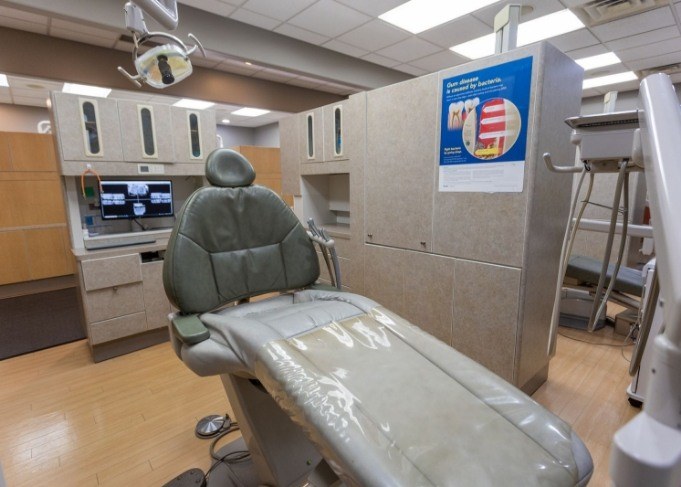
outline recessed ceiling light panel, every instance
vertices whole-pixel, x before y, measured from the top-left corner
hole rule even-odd
[[[522,23],[518,26],[518,47],[522,46],[574,31],[582,28],[585,26],[570,10],[566,9]],[[495,34],[492,33],[449,48],[456,53],[471,59],[477,59],[494,54],[495,44]]]
[[[412,0],[378,16],[382,20],[415,34],[422,32],[493,4],[501,2],[499,0]]]
[[[173,104],[173,106],[182,108],[195,109],[201,110],[206,109],[214,105],[215,103],[201,100],[188,99],[184,98]]]
[[[234,115],[249,117],[256,117],[264,115],[271,112],[269,110],[265,110],[261,109],[244,107],[231,113]]]
[[[585,79],[583,83],[583,89],[586,89],[614,84],[630,81],[636,80],[638,79],[636,75],[633,71],[629,71],[611,75],[594,78]]]
[[[0,87],[8,87],[9,85],[7,75],[3,74],[0,74]]]
[[[105,98],[109,95],[112,90],[110,88],[106,88],[95,86],[72,83],[64,83],[62,90],[62,92],[72,94],[88,96]]]
[[[579,59],[575,61],[586,71],[592,70],[601,67],[603,67],[620,63],[621,61],[616,54],[611,52],[602,54]]]

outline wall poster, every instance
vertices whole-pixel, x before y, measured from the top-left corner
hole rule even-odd
[[[532,56],[445,79],[442,83],[439,176],[439,192],[522,192],[526,151],[532,68]]]

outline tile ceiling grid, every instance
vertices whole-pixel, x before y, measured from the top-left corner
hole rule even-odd
[[[261,28],[279,33],[416,76],[467,62],[464,58],[448,50],[451,46],[491,32],[494,16],[506,2],[501,2],[415,35],[379,20],[377,16],[401,4],[403,0],[249,0],[180,0],[182,3]],[[589,72],[588,76],[599,76],[623,71],[648,69],[664,65],[681,63],[681,32],[671,8],[681,17],[681,0],[673,0],[670,4],[619,20],[556,37],[550,41],[576,59],[612,51],[620,56],[623,63]],[[132,44],[119,40],[120,33],[0,6],[0,25],[128,51]],[[245,64],[245,60],[227,59],[219,53],[210,53],[207,59],[197,58],[196,65],[345,95],[359,90],[317,78],[265,67]],[[528,20],[581,4],[585,0],[529,0],[521,3],[533,9],[522,18]],[[601,87],[585,91],[585,96],[603,94],[613,87]],[[1,89],[0,102],[13,98],[9,89]],[[636,89],[636,82],[621,84],[616,89]],[[32,102],[37,105],[42,93],[38,93]],[[681,73],[673,76],[673,81],[681,81]],[[17,98],[25,98],[26,91]]]

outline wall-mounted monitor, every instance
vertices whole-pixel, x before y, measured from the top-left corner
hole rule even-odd
[[[102,181],[100,189],[100,204],[102,218],[106,220],[121,219],[129,219],[173,216],[173,202],[172,183],[168,180],[161,181],[151,180],[144,181],[138,180],[130,180],[126,181]]]

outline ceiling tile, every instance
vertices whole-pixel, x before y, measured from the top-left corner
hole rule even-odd
[[[532,7],[532,11],[523,15],[520,20],[522,22],[534,19],[566,8],[557,0],[528,0],[520,2],[499,2],[472,13],[472,15],[492,28],[494,23],[494,17],[502,10],[506,3],[521,3],[523,6]]]
[[[56,29],[67,30],[79,33],[103,38],[112,39],[119,38],[121,34],[115,31],[93,27],[79,23],[70,22],[61,19],[53,18],[50,23],[50,29]]]
[[[242,6],[245,2],[247,0],[220,0],[221,2],[229,4],[237,7]],[[180,0],[183,2],[184,4],[184,0]]]
[[[23,77],[11,75],[8,75],[8,79],[10,86],[14,88],[27,89],[52,90],[60,90],[63,86],[62,82],[49,81],[40,79]]]
[[[218,15],[226,17],[230,15],[235,9],[238,6],[243,2],[228,0],[223,1],[217,0],[181,0],[181,3]]]
[[[595,88],[590,88],[582,91],[582,98],[598,97],[602,99],[602,95],[601,91]]]
[[[618,51],[618,55],[622,61],[626,62],[656,56],[677,52],[679,51],[681,46],[679,37],[652,44],[624,50]]]
[[[13,96],[13,100],[15,104],[31,106],[47,107],[46,106],[47,97],[25,97]]]
[[[109,48],[113,47],[117,42],[115,38],[110,38],[108,39],[67,30],[51,28],[50,33],[52,36],[74,41]]]
[[[449,50],[445,50],[422,58],[411,61],[410,64],[419,68],[421,68],[429,72],[433,72],[448,68],[468,62],[469,60],[458,55]]]
[[[266,0],[249,0],[243,4],[243,7],[254,12],[258,13],[283,21],[287,20],[300,12],[307,7],[314,3],[316,0]]]
[[[288,24],[284,24],[273,30],[276,32],[306,42],[313,44],[320,45],[329,40],[329,38],[307,30]]]
[[[600,40],[604,42],[650,31],[669,26],[675,23],[672,13],[669,7],[663,7],[594,27],[590,29]]]
[[[112,90],[109,96],[110,98],[128,100],[147,102],[151,99],[153,95],[140,91],[141,92],[136,92],[124,90]]]
[[[679,38],[679,30],[676,24],[668,27],[657,29],[651,31],[636,35],[629,36],[604,43],[612,50],[623,50],[659,42],[676,37]]]
[[[316,88],[322,84],[322,81],[315,79],[302,76],[290,80],[285,84],[288,84],[311,89]]]
[[[409,64],[404,64],[397,66],[393,69],[415,76],[420,76],[428,73],[427,71],[420,68],[418,68]]]
[[[406,39],[410,37],[409,33],[400,29],[394,27],[380,20],[373,20],[338,37],[339,40],[351,45],[371,51],[376,51]]]
[[[625,63],[628,68],[635,71],[646,69],[651,69],[672,64],[681,63],[681,51],[659,56],[653,56],[646,58],[633,61],[629,61]]]
[[[419,37],[438,45],[444,48],[448,48],[492,32],[494,30],[481,21],[471,16],[454,20],[445,24],[431,29],[421,33]]]
[[[597,55],[604,54],[611,51],[602,44],[597,44],[595,45],[566,52],[571,58],[575,60]]]
[[[42,34],[47,34],[48,29],[46,21],[45,24],[30,22],[22,20],[6,17],[0,17],[0,26]]]
[[[441,50],[441,48],[416,37],[412,37],[408,39],[376,52],[380,55],[388,57],[402,62],[403,63],[407,63],[415,59],[423,57]]]
[[[320,0],[287,22],[291,24],[328,37],[336,37],[369,21],[371,17],[331,0]]]
[[[374,53],[371,53],[362,57],[362,59],[377,64],[387,67],[393,67],[401,63],[400,62]]]
[[[221,71],[246,76],[251,76],[261,70],[263,68],[249,66],[244,64],[245,63],[237,64],[230,62],[222,62],[214,68]]]
[[[263,69],[252,76],[256,78],[263,79],[278,82],[285,82],[297,76],[283,71],[270,69]]]
[[[26,88],[16,88],[12,87],[10,91],[13,97],[34,97],[45,98],[49,97],[49,90],[34,89]]]
[[[366,14],[376,17],[404,3],[407,0],[373,0],[369,1],[365,0],[335,0],[339,3],[346,5]]]
[[[368,51],[350,45],[334,39],[324,43],[322,47],[329,49],[351,56],[356,57],[360,57],[367,54]]]
[[[230,17],[235,20],[264,29],[271,30],[280,25],[281,21],[241,8],[231,14]]]
[[[14,19],[22,20],[27,22],[40,24],[47,25],[48,21],[48,17],[45,16],[7,7],[0,6],[0,17],[6,17]]]
[[[586,29],[579,29],[579,30],[548,39],[549,42],[562,51],[566,52],[584,48],[600,44],[597,38]]]

